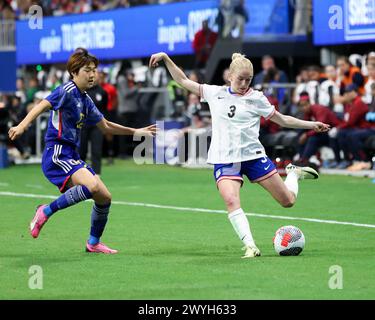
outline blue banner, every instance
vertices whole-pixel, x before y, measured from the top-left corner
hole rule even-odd
[[[211,0],[207,1],[198,1],[160,5],[141,6],[132,8],[56,17],[47,17],[42,19],[41,28],[27,20],[17,22],[16,32],[17,46],[17,64],[31,64],[65,62],[76,47],[85,47],[100,59],[116,59],[146,57],[155,52],[164,51],[171,55],[193,54],[191,43],[196,32],[201,29],[203,19],[208,19],[211,27],[216,31],[216,20],[218,13],[219,0]],[[288,32],[288,0],[249,0],[245,3],[250,19],[245,28],[247,36],[267,33],[284,34]]]
[[[327,45],[351,43],[364,42],[375,42],[375,0],[314,0],[313,5],[314,45]]]
[[[245,36],[251,36],[265,34],[286,34],[290,32],[289,23],[289,0],[246,0],[245,5],[246,9],[249,16],[249,20],[245,27]]]
[[[0,78],[0,92],[15,92],[16,90],[16,66],[16,52],[14,51],[3,51],[5,52],[0,52],[0,68],[2,75]]]

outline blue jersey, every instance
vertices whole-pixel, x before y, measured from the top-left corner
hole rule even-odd
[[[46,144],[57,143],[67,143],[78,148],[80,143],[80,131],[84,124],[91,125],[95,125],[103,119],[103,115],[97,108],[92,100],[86,92],[81,92],[73,81],[69,81],[69,82],[56,88],[46,99],[53,106],[49,118],[47,132],[45,138]]]

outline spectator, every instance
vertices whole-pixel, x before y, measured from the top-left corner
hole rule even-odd
[[[5,107],[8,111],[8,128],[19,124],[26,115],[26,111],[24,107],[22,107],[21,100],[16,96],[8,96],[6,102],[6,107]],[[24,136],[23,139],[16,140],[11,142],[18,151],[22,159],[27,159],[30,155],[28,148],[28,140],[26,136]],[[29,135],[32,130],[29,129],[27,132]]]
[[[137,86],[139,94],[137,98],[138,111],[137,114],[137,126],[141,126],[150,122],[154,120],[153,114],[153,110],[149,107],[155,104],[155,100],[159,94],[154,92],[140,92],[146,83],[142,82],[137,82],[137,77],[135,77],[135,79]],[[167,114],[164,111],[163,116],[170,117],[171,115],[172,114]],[[158,115],[154,116],[157,117]]]
[[[308,76],[309,80],[307,84],[307,91],[309,94],[310,100],[312,104],[318,104],[319,102],[320,84],[324,81],[326,80],[325,75],[322,74],[322,71],[320,66],[316,65],[313,65],[308,67]]]
[[[31,6],[35,4],[42,7],[44,16],[48,16],[53,15],[58,16],[75,13],[84,13],[92,11],[105,10],[109,10],[119,8],[125,8],[142,5],[153,4],[161,4],[180,1],[176,0],[102,0],[33,0],[13,0],[16,4],[16,9],[17,17],[24,19],[28,17],[28,11]],[[11,0],[0,0],[0,3],[7,3]]]
[[[300,70],[298,75],[296,77],[296,81],[297,85],[293,93],[293,102],[296,106],[298,104],[300,95],[302,92],[306,91],[307,82],[309,81],[308,72],[308,68],[307,66],[303,66]]]
[[[367,121],[365,117],[369,110],[368,106],[363,102],[358,92],[358,88],[354,83],[345,88],[345,92],[343,98],[345,111],[344,118],[344,122],[337,126],[337,137],[340,149],[344,152],[345,159],[339,166],[340,169],[348,168],[353,160],[354,161],[353,166],[350,167],[351,170],[359,170],[371,168],[371,164],[365,162],[365,156],[362,150],[363,146],[363,139],[372,133],[367,130],[357,130],[360,129],[367,129],[372,128],[372,124]]]
[[[238,1],[233,1],[235,2],[234,9],[234,25],[233,29],[238,29],[239,35],[238,33],[238,37],[242,39],[244,35],[245,31],[245,25],[249,20],[248,12],[247,11],[245,7],[244,0],[240,0]]]
[[[279,125],[262,117],[260,119],[260,132],[259,137],[261,142],[264,146],[268,154],[272,155],[271,158],[273,158],[273,149],[277,143],[277,142],[281,140],[280,135],[282,135]],[[276,110],[279,111],[277,99],[275,97],[266,95],[269,102],[274,105]],[[257,86],[256,90],[263,91],[261,86]]]
[[[351,64],[347,56],[342,56],[337,59],[336,63],[338,70],[338,76],[340,84],[341,93],[345,92],[345,88],[353,83],[357,86],[359,95],[364,95],[364,78],[359,68]],[[341,99],[337,102],[342,102],[344,99]]]
[[[206,128],[210,125],[210,121],[206,120],[202,111],[202,107],[199,96],[191,92],[188,96],[188,101],[186,109],[184,114],[185,118],[185,126],[181,130],[179,134],[179,139],[184,137],[185,145],[185,155],[183,161],[186,161],[190,164],[195,163],[197,155],[199,159],[200,152],[205,151],[200,149],[199,136],[204,136],[208,133]],[[188,133],[192,134],[189,139]],[[191,149],[195,146],[195,150]],[[196,143],[198,139],[198,145]],[[195,142],[194,144],[193,139]]]
[[[364,88],[364,95],[362,98],[363,101],[368,105],[372,103],[372,90],[371,88],[372,86],[375,82],[375,62],[373,63],[369,63],[367,67],[368,73],[368,77],[365,83]]]
[[[268,71],[273,68],[274,69],[278,70],[278,80],[280,83],[284,83],[288,82],[288,78],[285,73],[285,72],[277,68],[274,61],[273,57],[269,55],[266,55],[262,57],[262,71],[257,74],[254,78],[253,83],[254,86],[260,84],[260,85],[264,82],[264,78]]]
[[[308,164],[310,157],[316,154],[320,147],[324,146],[328,146],[333,149],[335,156],[335,161],[332,166],[337,166],[340,162],[340,151],[338,147],[337,140],[326,133],[317,133],[311,130],[301,134],[299,138],[300,152],[300,162],[302,166]],[[302,110],[304,114],[304,120],[311,121],[322,121],[332,127],[338,126],[341,122],[332,110],[324,106],[310,103],[310,98],[309,93],[305,91],[300,94],[299,102],[299,106]]]
[[[307,67],[306,72],[307,70],[307,82],[302,83],[299,85],[297,87],[294,94],[294,101],[297,105],[299,101],[299,98],[302,92],[308,92],[311,104],[317,104],[319,101],[320,83],[327,79],[322,76],[321,72],[321,68],[316,65],[312,65]]]
[[[244,34],[245,25],[249,20],[248,12],[245,7],[243,0],[221,0],[220,2],[218,15],[216,21],[218,25],[219,35],[223,39],[227,38],[231,38],[233,34],[233,36],[242,38]],[[238,35],[234,35],[233,31],[238,32]]]
[[[375,123],[375,83],[372,83],[371,88],[371,103],[367,106],[369,106],[369,111],[366,115],[366,120],[371,123],[371,125],[372,127]]]
[[[129,0],[117,0],[115,3],[115,8],[126,8],[130,7],[130,5]]]
[[[262,87],[264,87],[264,84],[271,85],[263,90],[265,94],[267,97],[271,96],[275,98],[278,104],[282,104],[285,102],[286,90],[285,88],[276,88],[272,87],[272,84],[279,84],[280,82],[280,73],[278,69],[276,68],[271,68],[269,69],[268,69],[263,79]]]
[[[194,37],[192,45],[195,53],[195,60],[196,58],[195,64],[196,68],[204,68],[210,55],[216,41],[217,37],[217,33],[211,30],[208,24],[208,20],[204,20],[202,23],[202,29],[197,32]]]
[[[48,77],[47,79],[46,86],[50,91],[52,91],[56,88],[62,84],[62,82],[58,78],[56,74],[56,72],[51,72]]]
[[[0,20],[14,20],[15,18],[15,14],[8,0],[0,0]],[[6,30],[5,31],[6,33]]]
[[[149,70],[146,66],[142,66],[135,69],[133,68],[132,72],[134,73],[134,81],[138,83],[143,82],[147,82],[147,85],[157,88],[161,88],[165,87],[168,83],[168,78],[166,70],[164,66],[160,66],[156,68],[153,70]],[[145,71],[144,76],[145,74],[145,80],[141,75],[143,72],[143,67]]]
[[[188,132],[191,130],[204,128],[209,126],[211,123],[210,119],[207,118],[204,111],[198,95],[191,93],[188,96],[188,104],[185,112],[186,120],[186,127],[182,130],[186,132]]]
[[[280,126],[277,124],[269,120],[264,119],[266,118],[261,117],[260,122],[261,130],[261,134],[275,134],[280,131]],[[273,105],[274,105],[276,110],[279,111],[279,109],[278,102],[276,98],[272,96],[266,96],[269,102]],[[258,90],[261,91],[263,90]]]
[[[172,102],[173,108],[173,112],[170,116],[173,118],[176,118],[182,116],[186,103],[188,93],[187,90],[180,85],[173,79],[172,79],[167,83],[167,88],[169,92],[169,97]]]
[[[307,66],[302,66],[299,71],[298,75],[296,77],[296,82],[297,84],[306,83],[309,81],[309,77],[308,68]]]
[[[198,117],[200,109],[201,109],[200,100],[198,96],[192,93],[191,92],[188,96],[188,102],[185,113],[185,119],[186,117],[185,124],[185,129],[186,127],[193,128],[198,128],[202,127],[201,123],[201,119]]]
[[[371,86],[371,103],[369,105],[369,112],[375,113],[375,83],[372,83]],[[372,115],[371,120],[367,119],[368,121],[375,122],[375,114]]]
[[[309,29],[310,25],[310,14],[309,10],[310,2],[309,0],[295,0],[294,3],[295,10],[294,13],[293,28],[292,33],[295,35],[306,35]]]
[[[55,9],[53,10],[53,14],[56,16],[62,16],[60,15],[70,14],[74,13],[74,2],[69,0],[60,0],[59,2],[55,1]],[[92,1],[94,2],[96,0]]]
[[[191,72],[190,72],[189,76],[188,76],[190,80],[200,83],[204,82],[203,81],[203,77],[202,75],[199,71],[195,70]]]
[[[220,2],[217,19],[216,21],[218,25],[219,36],[224,39],[230,37],[233,27],[234,8],[233,1],[229,0],[221,0]]]
[[[368,76],[368,65],[373,64],[375,64],[375,51],[371,51],[373,52],[369,52],[367,55],[363,56],[365,57],[364,62],[362,65],[361,72],[363,76]]]
[[[0,144],[2,143],[6,143],[8,140],[8,129],[9,113],[8,109],[6,105],[3,101],[0,101]]]
[[[19,141],[23,144],[25,152],[27,153],[36,154],[36,141],[37,127],[36,122],[32,122],[29,126],[28,130],[20,137]],[[47,91],[39,90],[34,95],[33,101],[30,102],[21,106],[20,110],[22,110],[19,116],[19,121],[21,121],[24,116],[28,113],[41,101],[51,92]],[[40,125],[39,129],[43,131],[47,124],[46,119],[40,118]]]
[[[136,82],[134,73],[130,69],[122,71],[118,76],[117,83],[119,106],[119,123],[127,127],[138,127],[137,121],[138,101],[137,103],[138,95],[138,87]],[[133,136],[124,136],[119,138],[119,153],[121,158],[126,158],[132,155],[133,149]]]
[[[108,101],[106,111],[104,114],[107,120],[113,122],[117,122],[117,118],[118,96],[116,87],[106,81],[107,75],[108,77],[108,72],[106,68],[103,68],[99,73],[99,85],[107,92],[108,96]],[[113,135],[109,134],[106,134],[105,139],[107,144],[108,158],[108,164],[113,164],[114,152],[114,142]]]
[[[29,81],[27,90],[26,91],[26,102],[27,104],[33,102],[35,93],[38,91],[39,91],[39,87],[38,80],[35,78],[31,78]]]
[[[340,88],[337,82],[337,72],[335,66],[331,65],[327,65],[325,68],[325,74],[328,80],[324,80],[320,85],[319,92],[319,104],[328,107],[336,113],[341,114],[344,112],[342,103],[337,103],[336,101],[340,94]]]
[[[26,96],[26,92],[25,83],[23,78],[18,78],[16,81],[16,87],[17,91],[16,92],[16,96],[20,98],[21,102],[23,105],[26,104],[27,99]]]

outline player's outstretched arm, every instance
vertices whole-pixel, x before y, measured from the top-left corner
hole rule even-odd
[[[8,133],[10,140],[14,140],[21,136],[28,127],[39,115],[48,110],[52,107],[49,101],[47,100],[43,100],[35,106],[18,125],[9,129]]]
[[[315,121],[307,121],[295,118],[295,117],[284,115],[276,111],[272,117],[271,116],[270,120],[283,127],[291,128],[308,129],[313,130],[316,132],[326,132],[330,130],[330,125],[321,122]]]
[[[151,55],[149,63],[149,67],[157,67],[160,61],[164,61],[165,64],[172,77],[176,82],[189,91],[197,95],[200,95],[199,88],[200,84],[189,79],[184,73],[170,58],[166,53],[162,52]]]
[[[139,128],[137,129],[123,126],[113,122],[111,122],[103,118],[97,125],[101,131],[105,134],[122,135],[128,135],[147,136],[151,136],[151,137],[156,135],[157,128],[156,124],[148,126],[143,128]]]

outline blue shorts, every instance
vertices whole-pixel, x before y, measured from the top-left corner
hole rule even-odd
[[[60,192],[65,192],[67,182],[72,175],[78,170],[82,168],[87,168],[94,176],[95,174],[92,168],[79,158],[80,156],[73,146],[65,144],[53,144],[49,143],[51,144],[47,144],[43,153],[42,164],[42,169],[44,174],[48,180],[59,188]]]
[[[252,183],[257,182],[264,180],[278,172],[273,162],[266,156],[265,157],[257,159],[236,163],[224,164],[214,164],[214,176],[217,183],[224,179],[239,180],[243,185],[243,180],[242,176],[246,175],[247,177]]]

